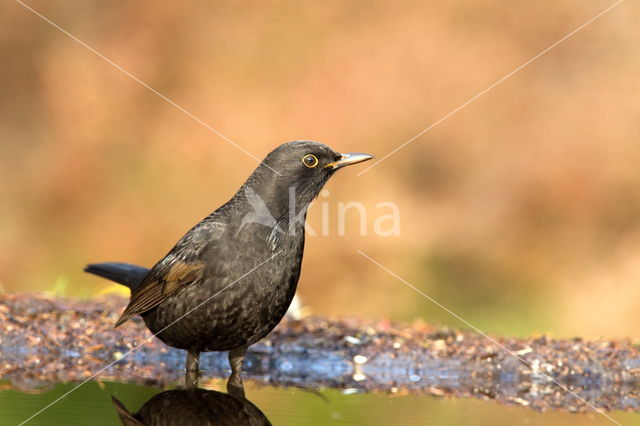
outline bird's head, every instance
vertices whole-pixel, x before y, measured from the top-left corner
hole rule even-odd
[[[272,206],[276,204],[289,206],[291,195],[295,196],[295,204],[300,208],[306,208],[311,201],[317,196],[328,179],[340,168],[372,159],[372,155],[359,153],[340,154],[326,145],[311,141],[295,141],[280,145],[268,154],[247,183],[255,187],[256,192]]]

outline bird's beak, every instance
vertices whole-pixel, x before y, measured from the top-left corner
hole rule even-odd
[[[337,161],[328,164],[323,168],[328,168],[334,170],[347,166],[355,164],[369,160],[375,158],[371,155],[362,153],[346,153],[341,155],[341,159]]]

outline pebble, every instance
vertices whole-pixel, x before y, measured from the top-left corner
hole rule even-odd
[[[355,363],[360,365],[366,363],[368,359],[366,356],[361,355],[357,355],[355,356],[354,356],[353,360]]]

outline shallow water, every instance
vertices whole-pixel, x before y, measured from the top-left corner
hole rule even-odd
[[[120,299],[81,301],[19,295],[0,296],[0,424],[61,424],[70,425],[121,424],[112,397],[119,401],[119,414],[138,424],[131,414],[140,411],[139,416],[161,416],[165,422],[178,412],[177,424],[198,424],[194,417],[219,418],[240,413],[264,423],[267,417],[275,425],[320,424],[446,424],[551,425],[640,424],[640,366],[640,347],[627,341],[586,341],[574,339],[487,337],[469,331],[455,330],[419,323],[408,325],[352,319],[337,320],[318,317],[284,321],[266,338],[251,347],[243,368],[248,400],[215,392],[224,390],[229,368],[226,353],[209,353],[201,355],[201,386],[211,391],[165,392],[183,381],[184,351],[170,348],[153,338],[139,320],[113,331],[112,325],[124,301]],[[94,375],[105,382],[89,382],[74,390],[74,384]],[[35,416],[31,417],[72,389],[68,396]],[[608,410],[605,415],[593,411],[593,405]],[[242,424],[236,419],[224,424]]]
[[[275,388],[252,382],[246,385],[247,398],[275,425],[322,425],[329,424],[374,425],[384,424],[405,425],[602,425],[616,424],[598,413],[572,413],[564,411],[550,411],[539,413],[525,407],[507,406],[490,401],[466,398],[442,398],[425,395],[404,395],[384,393],[352,394],[337,390],[323,390],[317,393],[295,388]],[[152,397],[164,390],[153,387],[116,383],[89,382],[77,389],[66,397],[29,421],[28,425],[121,425],[111,399],[114,395],[130,412],[136,412]],[[0,424],[5,425],[19,424],[66,392],[73,388],[73,384],[59,384],[50,389],[25,393],[10,389],[5,382],[4,390],[0,391]],[[612,412],[607,414],[613,419],[625,425],[640,424],[640,415],[626,412]],[[212,380],[202,384],[206,388],[224,392],[224,380]]]

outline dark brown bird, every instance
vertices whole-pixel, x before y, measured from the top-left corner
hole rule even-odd
[[[324,144],[308,141],[297,141],[280,145],[268,155],[231,199],[187,232],[166,256],[150,269],[122,263],[89,264],[84,270],[112,280],[131,288],[131,301],[116,324],[120,325],[135,315],[141,315],[149,329],[167,345],[187,350],[187,386],[192,386],[194,376],[197,383],[199,353],[205,351],[228,351],[232,374],[229,385],[241,387],[240,371],[248,346],[263,338],[280,322],[292,301],[300,274],[304,245],[304,225],[308,206],[331,176],[340,168],[374,158],[366,153],[339,154]]]
[[[112,401],[123,426],[180,426],[184,425],[197,426],[227,425],[232,426],[242,425],[247,426],[267,426],[271,424],[262,411],[246,398],[215,391],[197,388],[185,390],[171,390],[159,393],[146,402],[137,413],[132,413],[116,398],[112,396]]]

